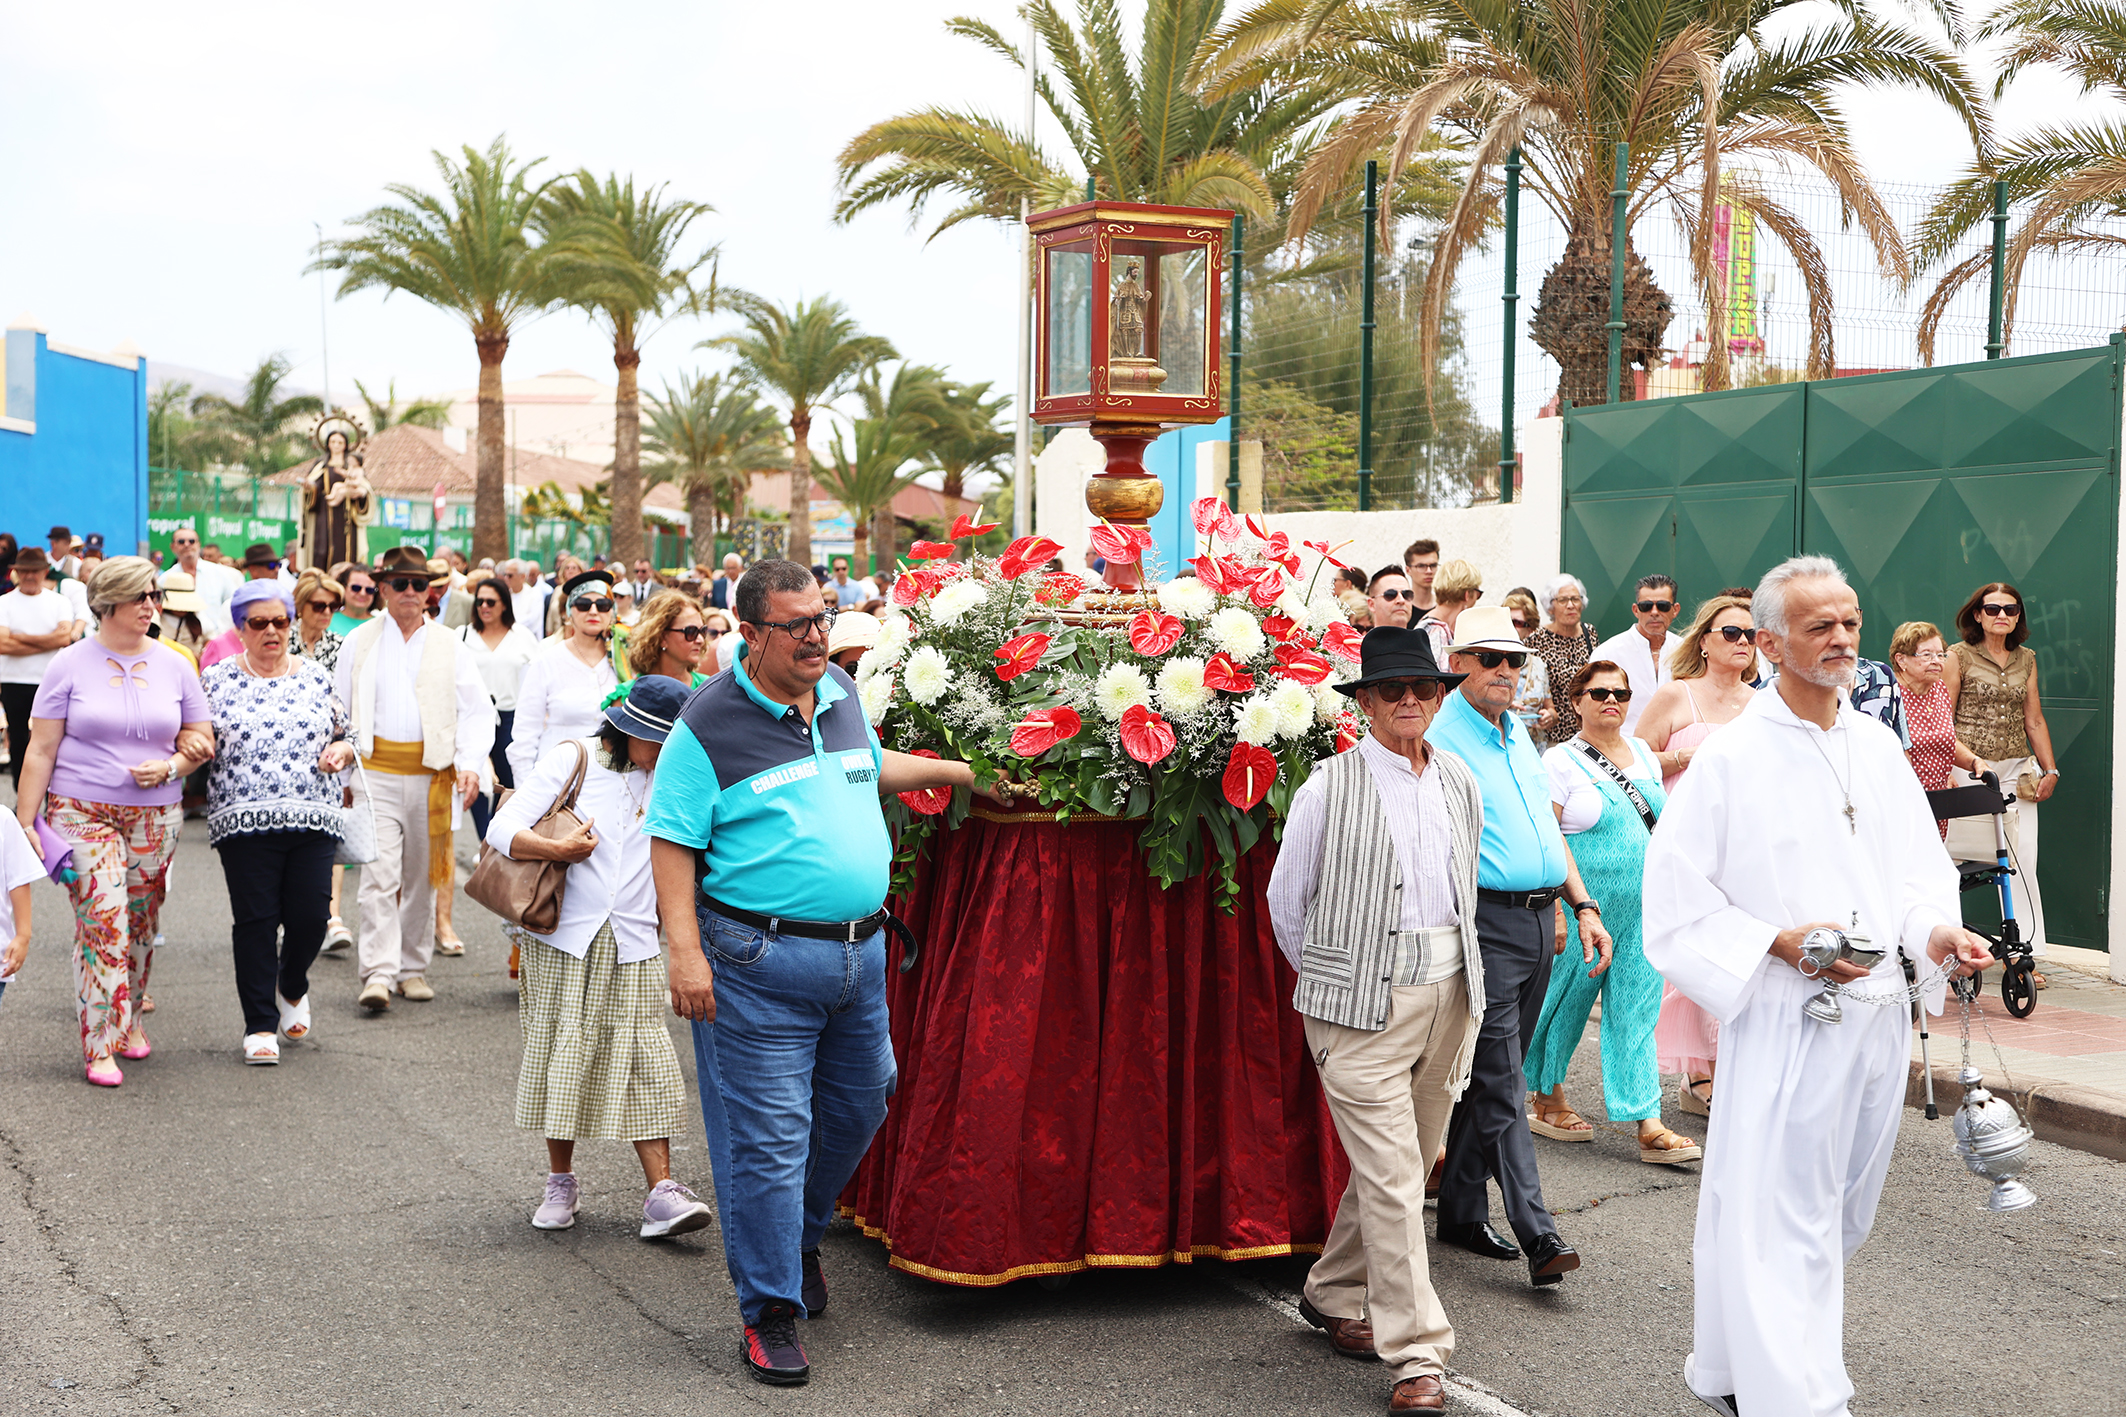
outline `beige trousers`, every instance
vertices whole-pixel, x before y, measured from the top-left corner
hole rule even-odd
[[[359,973],[364,982],[381,976],[388,985],[427,972],[434,950],[433,890],[429,880],[428,798],[432,779],[429,775],[402,776],[371,769],[355,775],[354,786],[358,807],[366,794],[375,811],[377,859],[361,868],[357,952]]]
[[[1325,1244],[1305,1283],[1305,1298],[1324,1315],[1346,1318],[1370,1317],[1377,1352],[1396,1380],[1441,1372],[1454,1347],[1454,1333],[1430,1282],[1424,1218],[1424,1183],[1448,1125],[1454,1101],[1444,1088],[1472,1020],[1463,974],[1435,984],[1394,987],[1385,1028],[1368,1032],[1307,1017],[1305,1031],[1352,1174]]]

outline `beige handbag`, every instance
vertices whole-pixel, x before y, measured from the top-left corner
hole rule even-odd
[[[515,860],[483,842],[478,862],[463,887],[468,896],[504,920],[536,934],[550,934],[558,924],[565,888],[567,863],[554,860]],[[574,809],[588,767],[588,755],[581,742],[575,743],[579,758],[574,772],[551,808],[528,830],[549,842],[580,831],[582,824]]]

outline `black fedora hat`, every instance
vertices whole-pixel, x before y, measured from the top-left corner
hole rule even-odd
[[[1425,679],[1438,680],[1449,691],[1457,686],[1468,676],[1439,670],[1434,660],[1429,635],[1420,629],[1383,626],[1368,630],[1361,643],[1361,677],[1335,686],[1344,695],[1355,697],[1358,688],[1388,680]]]

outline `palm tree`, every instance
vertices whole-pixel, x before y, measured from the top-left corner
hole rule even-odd
[[[648,486],[668,481],[677,485],[689,506],[693,558],[698,563],[713,563],[719,516],[742,513],[752,473],[786,464],[786,437],[779,414],[759,401],[756,390],[740,378],[711,374],[683,376],[677,384],[666,383],[663,395],[649,398],[645,446],[652,460],[645,469]]]
[[[341,271],[340,297],[371,288],[408,293],[462,319],[472,333],[479,362],[474,556],[506,557],[505,460],[501,367],[517,325],[552,305],[558,296],[556,251],[534,242],[534,217],[553,180],[534,181],[531,174],[543,159],[519,162],[499,135],[484,153],[465,145],[462,164],[437,151],[431,154],[443,182],[440,196],[401,183],[386,186],[398,205],[380,205],[354,219],[359,235],[328,243],[326,253],[308,269]]]
[[[324,401],[313,395],[283,395],[282,386],[292,366],[285,355],[277,353],[265,357],[244,381],[242,396],[235,400],[213,393],[198,394],[191,402],[191,413],[200,422],[199,434],[211,442],[225,463],[238,467],[252,479],[254,509],[257,504],[257,487],[263,478],[302,459],[303,439],[291,426],[298,417],[324,413]]]
[[[1980,161],[1941,194],[1915,235],[1916,254],[1922,270],[1944,261],[1963,239],[1990,217],[1994,181],[2005,182],[2011,202],[2027,204],[2027,216],[2006,250],[2003,340],[2009,337],[2023,268],[2032,253],[2113,255],[2126,245],[2126,236],[2097,224],[2126,215],[2126,122],[2115,119],[2044,127],[2004,142],[1994,162]],[[1997,100],[2024,71],[2048,65],[2064,73],[2083,92],[2115,103],[2126,98],[2126,7],[2100,0],[2011,0],[1981,25],[1975,40],[2010,39],[1992,90]],[[1922,362],[1933,364],[1939,327],[1954,294],[1989,270],[1990,251],[1982,249],[1944,272],[1923,309],[1917,334]]]
[[[1011,406],[1009,398],[986,399],[990,383],[973,384],[946,383],[941,387],[939,416],[927,440],[926,453],[931,466],[942,474],[941,490],[947,498],[962,498],[968,473],[995,470],[1014,450],[1014,432],[997,424]]]
[[[789,409],[787,419],[791,432],[791,464],[787,558],[810,565],[810,526],[811,456],[808,441],[815,409],[839,397],[876,364],[899,356],[887,339],[863,334],[840,302],[824,296],[785,308],[750,296],[733,295],[730,300],[745,321],[745,332],[704,340],[696,347],[724,349],[734,354],[753,383],[782,396]]]
[[[907,203],[918,218],[938,196],[955,203],[933,228],[933,235],[969,219],[1018,222],[1023,201],[1036,210],[1082,201],[1089,175],[1106,199],[1236,209],[1253,221],[1274,219],[1285,201],[1307,130],[1327,114],[1338,96],[1314,83],[1280,75],[1207,101],[1189,88],[1189,61],[1223,14],[1223,0],[1147,0],[1134,55],[1113,0],[1080,0],[1075,29],[1051,0],[1031,0],[1024,8],[1049,59],[1035,86],[1046,110],[1067,136],[1077,165],[1067,168],[1010,123],[960,110],[934,106],[881,121],[851,140],[838,159],[842,197],[835,213],[840,222],[872,207]],[[946,28],[1023,69],[1027,57],[989,23],[964,17],[949,21]]]
[[[689,225],[714,209],[704,203],[666,199],[661,185],[637,191],[632,177],[599,179],[581,169],[574,178],[551,189],[541,214],[542,229],[567,252],[560,257],[570,304],[586,312],[612,342],[617,378],[613,472],[613,556],[629,564],[643,555],[641,424],[638,379],[642,345],[663,321],[676,315],[706,313],[716,307],[713,245],[685,258],[679,253]],[[707,289],[696,289],[693,282],[705,267],[710,271]]]
[[[445,428],[452,406],[450,401],[442,399],[413,399],[401,406],[395,395],[395,378],[388,381],[386,394],[381,401],[372,396],[358,378],[353,381],[368,413],[370,433],[376,433],[395,425],[408,425],[434,429]]]
[[[819,480],[850,513],[853,524],[853,563],[868,569],[868,548],[875,540],[881,567],[895,555],[892,502],[929,467],[923,460],[946,413],[944,373],[935,367],[902,363],[889,383],[883,383],[875,369],[864,377],[857,391],[864,413],[851,420],[850,438],[846,443],[838,429],[831,435],[829,463],[819,471]]]
[[[1604,400],[1614,144],[1629,141],[1629,212],[1634,221],[1665,204],[1687,234],[1693,275],[1711,332],[1723,329],[1722,286],[1714,249],[1715,211],[1723,202],[1746,210],[1795,257],[1810,299],[1810,377],[1833,372],[1830,275],[1814,235],[1735,161],[1795,162],[1825,176],[1837,190],[1843,219],[1861,227],[1886,278],[1904,280],[1911,266],[1900,234],[1852,149],[1837,90],[1851,84],[1912,86],[1936,95],[1960,117],[1982,153],[1991,141],[1981,100],[1957,57],[1913,28],[1850,4],[1787,15],[1805,0],[1264,0],[1214,36],[1197,69],[1206,94],[1235,93],[1295,70],[1357,102],[1310,155],[1295,198],[1292,229],[1300,234],[1364,159],[1386,152],[1391,192],[1405,163],[1438,128],[1466,141],[1473,161],[1435,248],[1421,313],[1426,355],[1434,353],[1460,262],[1493,218],[1507,154],[1521,148],[1527,188],[1568,231],[1564,257],[1544,278],[1533,334],[1562,366],[1560,393],[1582,403]],[[1641,259],[1627,248],[1626,359],[1646,364],[1659,355],[1668,303]],[[1726,341],[1712,338],[1703,382],[1710,389],[1728,385]]]
[[[147,437],[149,459],[154,467],[202,471],[210,460],[215,440],[212,432],[186,413],[194,387],[188,382],[164,380],[149,394]]]

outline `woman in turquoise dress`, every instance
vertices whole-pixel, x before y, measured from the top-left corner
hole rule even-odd
[[[1531,1091],[1529,1126],[1538,1135],[1564,1142],[1592,1142],[1595,1129],[1566,1104],[1563,1083],[1597,997],[1602,1001],[1600,1052],[1605,1107],[1610,1122],[1636,1122],[1642,1162],[1674,1165],[1702,1158],[1698,1143],[1663,1126],[1654,1030],[1661,1008],[1663,981],[1643,955],[1641,889],[1647,841],[1665,803],[1659,767],[1647,746],[1622,732],[1631,691],[1626,673],[1615,663],[1600,659],[1580,669],[1568,688],[1581,731],[1545,755],[1555,809],[1585,884],[1598,902],[1614,943],[1610,966],[1583,967],[1576,919],[1570,919],[1523,1067]]]

